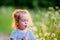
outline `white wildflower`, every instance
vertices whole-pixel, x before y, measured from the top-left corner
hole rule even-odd
[[[45,40],[45,38],[40,38],[40,40]]]
[[[55,37],[55,33],[52,33],[51,36],[54,37]]]
[[[37,31],[36,27],[35,26],[30,29],[33,31]]]
[[[37,40],[38,36],[38,35],[36,34],[35,36]]]
[[[50,15],[46,14],[45,13],[45,17],[48,17]]]
[[[54,38],[54,40],[57,40],[57,38]]]
[[[53,10],[54,8],[53,7],[49,7],[49,10]]]
[[[51,34],[46,32],[44,35],[46,37],[47,37]]]
[[[59,9],[59,7],[57,6],[54,8]]]
[[[52,19],[56,20],[56,17],[54,16],[52,16]]]
[[[56,16],[60,15],[58,13],[58,11],[55,12]]]

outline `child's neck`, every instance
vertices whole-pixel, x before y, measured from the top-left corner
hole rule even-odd
[[[26,29],[20,29],[19,27],[19,31],[20,30],[22,31]]]
[[[24,29],[18,29],[21,31],[26,31],[27,29],[28,28]]]

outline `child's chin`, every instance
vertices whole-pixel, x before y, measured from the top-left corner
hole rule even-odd
[[[23,28],[26,29],[28,27]]]
[[[25,29],[27,28],[22,28]]]
[[[23,30],[27,29],[25,28],[23,29],[21,30]]]

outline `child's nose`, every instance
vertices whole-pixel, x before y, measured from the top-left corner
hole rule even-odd
[[[27,22],[24,23],[27,24]]]
[[[26,21],[25,24],[27,24]]]

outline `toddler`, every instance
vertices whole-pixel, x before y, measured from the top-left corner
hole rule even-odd
[[[13,12],[12,17],[13,15],[13,26],[14,30],[12,32],[10,36],[10,40],[35,40],[35,38],[32,32],[32,30],[31,32],[28,28],[32,22],[32,19],[30,14],[27,10],[17,9]]]

